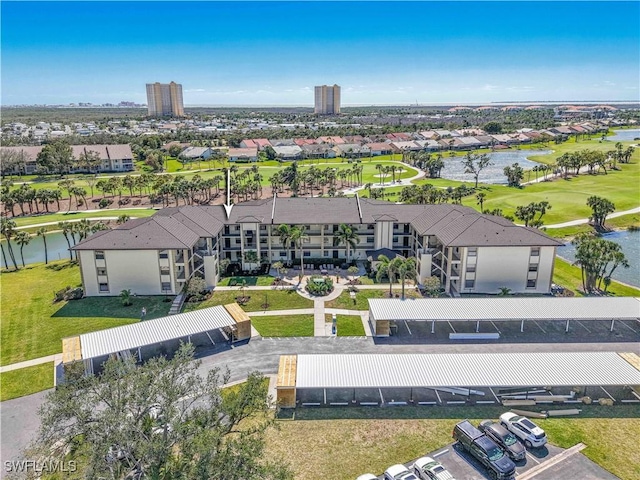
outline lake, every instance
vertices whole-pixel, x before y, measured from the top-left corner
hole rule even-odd
[[[47,248],[49,261],[64,259],[69,259],[69,255],[68,246],[62,233],[58,232],[47,234]],[[40,263],[45,261],[43,237],[31,236],[31,242],[23,248],[25,264]],[[17,263],[21,267],[20,249],[13,239],[11,242]],[[13,265],[8,253],[6,241],[2,240],[2,244],[10,266],[12,269]],[[4,259],[0,258],[1,265],[5,268]]]
[[[489,153],[489,156],[493,165],[483,169],[479,177],[479,183],[496,184],[507,184],[507,178],[503,172],[504,168],[518,162],[523,169],[528,170],[539,164],[539,163],[528,160],[527,157],[538,155],[545,155],[553,152],[550,150],[509,150],[511,151]],[[474,183],[473,174],[464,174],[463,157],[452,157],[443,157],[445,164],[440,176],[443,178],[471,183]],[[528,181],[526,173],[523,181]]]
[[[640,138],[640,129],[626,129],[624,130],[614,130],[615,134],[614,136],[606,136],[607,140],[618,142],[616,141],[632,141],[636,138]]]
[[[619,266],[614,272],[612,277],[617,280],[640,288],[640,231],[618,231],[603,235],[602,238],[608,240],[613,241],[621,245],[622,250],[630,266],[627,270]],[[557,248],[557,255],[572,262],[575,261],[575,247],[570,244]]]

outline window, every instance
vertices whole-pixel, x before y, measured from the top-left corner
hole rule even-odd
[[[538,270],[538,264],[529,264],[529,268],[528,271],[531,272],[537,272]]]
[[[366,242],[369,243],[374,243],[374,237],[366,237]]]
[[[241,243],[241,239],[240,238],[236,238],[235,240],[235,244],[239,244]]]
[[[104,260],[104,251],[95,251],[95,259],[98,260]]]
[[[367,227],[368,230],[374,230],[375,226],[375,224],[368,224]]]
[[[476,272],[476,265],[472,265],[468,264],[466,268],[466,270],[468,273],[472,273]]]
[[[471,279],[473,280],[465,280],[465,288],[470,289],[474,288],[475,282],[475,280]]]
[[[527,280],[527,288],[536,288],[536,279],[529,279],[531,280]]]
[[[287,255],[286,251],[280,251],[279,253],[280,257],[286,257]]]
[[[266,231],[267,228],[266,225],[261,225],[260,228],[261,231]]]
[[[260,244],[266,244],[267,242],[267,238],[261,238],[260,240]]]
[[[169,282],[163,282],[162,281],[161,286],[162,291],[170,291],[172,290],[171,283]]]
[[[160,267],[160,274],[163,275],[168,275],[170,274],[170,270],[169,267]]]
[[[167,251],[161,251],[159,254],[159,258],[162,259],[168,259],[169,257],[169,255]]]
[[[399,238],[398,236],[393,236],[392,241],[393,243],[397,243]]]
[[[234,228],[235,231],[240,231],[240,227],[241,229],[240,225],[235,225]]]
[[[109,288],[107,283],[99,283],[99,292],[109,292]]]
[[[469,247],[468,250],[468,256],[471,257],[476,257],[477,255],[477,247]]]
[[[107,275],[107,271],[106,268],[97,268],[97,275],[100,276],[105,276]]]
[[[531,250],[530,256],[534,257],[538,257],[540,254],[540,247],[532,247]]]
[[[309,251],[303,253],[304,257],[309,257],[311,256],[311,252],[307,252]]]

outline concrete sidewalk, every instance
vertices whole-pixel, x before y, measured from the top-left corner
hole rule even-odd
[[[56,354],[29,360],[8,365],[2,366],[0,368],[0,373],[4,373],[10,371],[16,370],[33,366],[39,365],[50,362],[55,362],[56,365],[62,361],[62,353],[58,353],[60,354]]]

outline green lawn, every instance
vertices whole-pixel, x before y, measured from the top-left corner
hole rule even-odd
[[[314,336],[314,314],[302,314],[300,315],[274,316],[255,316],[251,318],[252,324],[262,337],[289,337]]]
[[[554,271],[553,282],[572,290],[578,295],[582,295],[582,285],[581,272],[580,268],[569,263],[557,257],[556,256]],[[608,290],[609,295],[620,296],[632,296],[636,297],[640,296],[640,289],[620,284],[613,280]]]
[[[278,421],[279,428],[268,432],[267,458],[288,458],[296,478],[348,480],[367,472],[380,474],[390,465],[409,461],[451,443],[451,432],[455,424],[466,418],[476,424],[484,418],[497,418],[504,408],[496,407],[444,407],[428,408],[414,407],[374,408],[333,408],[329,409],[309,408],[295,410],[295,421]],[[540,421],[541,426],[546,430],[550,443],[566,448],[581,442],[588,446],[582,453],[623,480],[634,480],[640,477],[640,454],[636,445],[640,430],[639,408],[625,406],[608,409],[583,407],[583,414],[578,418],[556,418]]]
[[[246,282],[246,286],[271,286],[276,278],[265,274],[264,276],[245,276],[227,277],[222,279],[218,282],[218,286],[238,286],[244,281]]]
[[[147,217],[153,215],[157,210],[149,208],[142,208],[140,209],[121,210],[119,209],[108,209],[95,212],[85,212],[81,211],[76,213],[58,213],[14,218],[17,226],[19,227],[32,225],[51,222],[70,221],[79,220],[83,218],[117,217],[123,214],[129,215],[131,217]],[[58,225],[52,225],[48,227],[52,229]]]
[[[43,364],[11,371],[0,374],[0,401],[9,400],[27,395],[51,388],[53,388],[54,362],[48,362]]]
[[[350,292],[345,291],[336,299],[324,303],[326,308],[335,308],[355,310],[369,310],[368,299],[373,298],[387,298],[388,292],[388,287],[385,289],[364,289],[357,292],[355,302],[350,296]],[[405,296],[408,298],[416,298],[421,297],[419,293],[415,291],[413,286],[405,286]],[[401,290],[394,288],[393,292],[399,296],[401,295]]]
[[[365,336],[365,332],[360,315],[339,315],[336,315],[337,319],[337,336]],[[332,314],[326,314],[326,322],[332,322]]]
[[[165,316],[168,312],[171,303],[162,302],[164,297],[132,297],[133,306],[123,307],[118,297],[93,297],[67,302],[53,303],[53,292],[69,286],[81,286],[79,266],[62,261],[50,263],[48,267],[42,264],[33,265],[15,272],[1,272],[2,289],[0,299],[2,307],[2,323],[0,327],[1,348],[0,361],[2,365],[10,364],[61,352],[61,338],[69,336],[99,330],[139,321],[139,314],[143,305],[147,310],[147,319]],[[59,270],[51,268],[60,265],[64,267]]]
[[[278,310],[308,308],[313,308],[313,301],[305,298],[299,295],[293,290],[246,290],[244,295],[249,296],[250,300],[242,306],[245,311],[264,311],[265,297],[268,304],[267,310]],[[235,290],[215,291],[211,297],[203,302],[193,303],[186,303],[183,311],[191,311],[212,306],[229,304],[237,301],[236,297],[242,296],[240,289]]]

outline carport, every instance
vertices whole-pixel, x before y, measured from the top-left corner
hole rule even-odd
[[[63,364],[68,364],[83,360],[86,374],[93,374],[112,354],[121,359],[135,355],[139,361],[161,354],[172,354],[179,346],[180,342],[190,342],[196,338],[203,339],[215,346],[213,337],[216,333],[227,341],[234,342],[251,338],[251,322],[249,317],[236,303],[223,306],[216,306],[200,310],[179,314],[89,333],[63,339]]]
[[[276,389],[278,403],[283,407],[307,406],[388,405],[445,405],[465,404],[469,399],[478,404],[505,404],[519,399],[525,394],[526,398],[542,403],[580,403],[575,397],[575,387],[591,390],[593,395],[606,393],[603,387],[633,388],[640,385],[640,373],[636,354],[619,354],[612,352],[551,352],[545,353],[425,354],[335,354],[291,355],[281,356]]]
[[[475,334],[458,334],[454,331],[449,337],[455,339],[476,338],[486,334],[480,334],[480,322],[506,321],[520,322],[520,331],[523,332],[527,321],[557,321],[565,323],[565,332],[569,331],[571,320],[584,321],[610,321],[610,331],[613,331],[616,320],[640,321],[640,299],[632,297],[589,297],[585,298],[567,297],[494,297],[492,298],[441,298],[407,299],[369,299],[369,316],[374,336],[383,337],[389,336],[392,324],[399,321],[431,322],[431,333],[435,333],[435,322],[475,322]],[[492,335],[498,337],[499,331]]]

